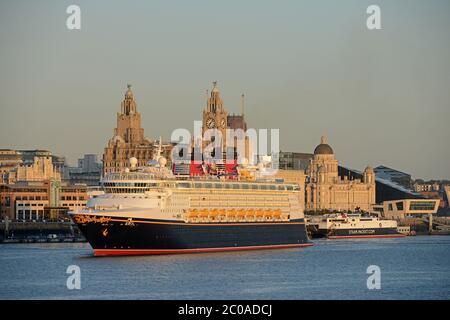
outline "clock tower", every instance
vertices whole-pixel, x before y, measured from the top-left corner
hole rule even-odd
[[[217,82],[214,82],[210,97],[207,98],[207,105],[203,112],[203,122],[202,133],[209,129],[216,129],[221,130],[224,135],[228,126],[227,120],[228,112],[224,109],[222,100],[220,96],[220,92],[217,86]]]
[[[211,91],[211,95],[207,99],[207,103],[206,107],[203,111],[203,115],[202,134],[204,136],[205,131],[209,129],[216,129],[220,131],[222,135],[222,152],[226,151],[226,131],[228,127],[228,112],[224,109],[223,102],[220,96],[220,92],[216,82],[214,82],[213,87]],[[203,141],[203,148],[210,144],[215,137],[208,141]]]

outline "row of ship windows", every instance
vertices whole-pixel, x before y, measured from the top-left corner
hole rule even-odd
[[[46,196],[18,196],[14,198],[16,199],[15,200],[19,201],[24,200],[39,200],[37,201],[42,200],[48,200],[48,197]]]
[[[49,204],[39,203],[35,204],[31,203],[20,203],[16,205],[19,207],[43,207],[48,205]],[[81,207],[86,205],[86,202],[82,202],[84,203],[75,203],[63,204],[60,206],[65,207],[74,207],[79,206]]]
[[[254,184],[245,184],[223,183],[201,183],[197,182],[193,183],[187,182],[182,182],[175,184],[166,183],[162,184],[152,183],[147,183],[137,182],[133,183],[115,182],[104,182],[103,186],[109,190],[113,188],[121,187],[130,188],[137,188],[135,189],[127,189],[130,191],[124,191],[127,193],[140,193],[144,191],[149,191],[153,188],[160,187],[196,188],[217,189],[252,190],[264,190],[297,191],[301,188],[297,185],[282,185]]]

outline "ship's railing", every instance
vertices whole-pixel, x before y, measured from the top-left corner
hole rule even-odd
[[[124,207],[121,205],[108,205],[110,206],[104,205],[96,205],[92,207],[87,207],[82,210],[85,211],[90,212],[97,211],[101,211],[116,210],[120,210]]]
[[[138,172],[128,172],[130,173],[124,172],[120,172],[122,173],[110,173],[105,176],[102,180],[103,181],[118,180],[150,180],[155,179],[155,175],[154,174]]]

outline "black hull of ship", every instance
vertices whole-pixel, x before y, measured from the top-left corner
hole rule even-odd
[[[308,246],[312,245],[308,240],[304,219],[286,222],[199,223],[186,223],[174,221],[163,221],[143,219],[129,221],[125,218],[112,218],[106,217],[98,218],[92,217],[84,218],[85,222],[75,218],[75,222],[94,250],[94,255],[122,255],[191,253],[263,249],[287,248]]]
[[[404,237],[405,235],[397,231],[397,228],[370,228],[364,229],[337,229],[329,230],[319,229],[319,233],[322,237],[326,237],[330,239],[340,239],[363,238],[395,238]]]

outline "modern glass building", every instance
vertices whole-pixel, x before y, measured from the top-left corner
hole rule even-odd
[[[405,199],[401,200],[384,201],[381,205],[374,206],[374,211],[380,212],[384,217],[392,219],[399,219],[411,217],[421,217],[427,215],[435,214],[438,210],[439,204],[440,199]]]
[[[385,201],[407,199],[425,199],[425,196],[393,181],[382,178],[375,174],[376,188],[376,203],[382,203]],[[363,177],[363,173],[359,171],[341,166],[339,166],[338,171],[340,176],[347,176],[349,180],[356,179],[360,179]]]

